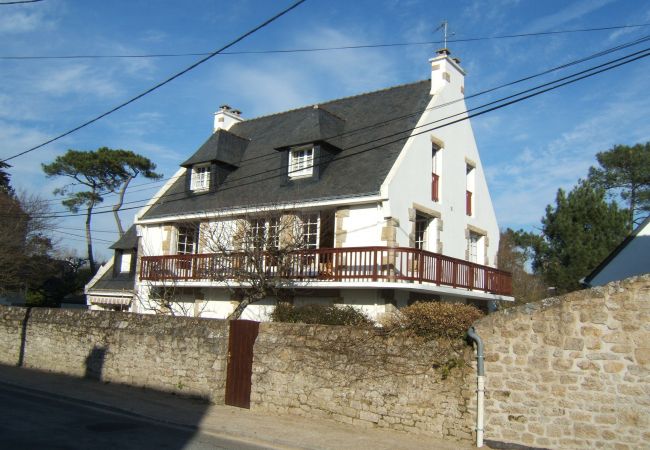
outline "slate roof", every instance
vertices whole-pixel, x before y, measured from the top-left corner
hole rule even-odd
[[[430,101],[430,79],[422,81],[322,103],[315,109],[313,105],[289,111],[248,120],[233,125],[227,133],[248,140],[236,170],[231,171],[216,191],[198,195],[186,191],[185,175],[181,176],[144,215],[142,219],[162,218],[172,215],[198,213],[222,209],[290,202],[308,201],[377,194],[403,146],[404,140],[393,143],[352,156],[346,156],[397,139],[383,137],[405,131],[401,136],[408,136]],[[282,166],[282,154],[277,149],[311,141],[325,141],[341,149],[334,159],[320,169],[319,179],[308,178],[287,182]],[[185,164],[204,159],[214,146],[218,154],[222,132],[212,135]]]
[[[211,135],[209,139],[191,157],[180,165],[184,167],[188,167],[195,164],[216,161],[223,162],[233,166],[237,166],[248,144],[248,140],[240,137],[228,131],[221,129]]]
[[[92,293],[97,293],[97,291],[122,291],[133,292],[135,280],[135,273],[123,273],[113,276],[112,265],[104,274],[88,291]]]
[[[126,250],[137,249],[137,235],[135,225],[132,225],[116,242],[109,247],[111,249]]]

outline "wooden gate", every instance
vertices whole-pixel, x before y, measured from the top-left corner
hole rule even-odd
[[[225,402],[228,405],[244,408],[250,408],[251,379],[252,373],[253,348],[259,329],[259,322],[247,320],[234,320],[230,321],[229,334],[229,340]]]

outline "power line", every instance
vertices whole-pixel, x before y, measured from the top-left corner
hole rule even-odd
[[[431,107],[420,109],[408,114],[391,118],[387,120],[340,133],[332,136],[328,136],[328,139],[341,137],[369,129],[385,125],[391,122],[414,116],[426,111],[439,109],[466,100],[490,93],[500,89],[518,84],[566,68],[627,48],[631,47],[650,40],[650,34],[642,37],[595,53],[545,70],[541,72],[531,75],[490,88],[462,98]],[[277,156],[277,151],[265,154],[243,159],[239,163],[244,163],[256,160]],[[144,183],[130,185],[136,187],[162,183],[170,180],[179,178],[179,176],[174,176],[163,179]],[[133,193],[154,188],[157,186],[150,186],[150,187],[137,190],[129,190],[129,193]],[[51,202],[58,202],[66,199],[65,197],[60,199],[49,199],[44,201]],[[112,208],[111,205],[97,207],[98,209],[107,208]],[[118,195],[115,193],[109,193],[105,195]],[[133,203],[135,201],[126,202],[126,204]],[[248,120],[257,120],[254,118]]]
[[[390,144],[405,140],[411,137],[426,133],[458,123],[511,105],[576,82],[635,61],[650,56],[650,47],[643,50],[565,77],[555,81],[543,84],[507,97],[437,120],[410,129],[344,149],[346,150],[391,137],[440,122],[460,115],[464,116],[449,122],[420,131],[352,153],[335,157],[330,161],[336,161],[354,157],[367,152],[372,151]],[[283,176],[284,174],[270,176],[259,180],[252,180],[232,186],[221,187],[220,191],[237,188]],[[86,214],[71,214],[63,216],[49,216],[53,218],[82,216]],[[123,208],[124,210],[140,209],[143,205]],[[184,193],[166,194],[158,198],[186,194]],[[255,174],[259,175],[277,171],[278,168]],[[169,202],[186,200],[184,198],[166,200]],[[319,166],[324,163],[320,162],[312,164],[312,167]],[[483,109],[468,115],[467,111]],[[100,211],[95,214],[109,213],[112,211]],[[496,105],[484,110],[483,108],[490,105]],[[148,202],[150,199],[136,201],[139,202]],[[507,99],[513,99],[505,103],[500,103]],[[529,94],[515,99],[524,93]]]
[[[0,1],[0,5],[10,5],[19,4],[34,3],[44,1],[42,0],[23,0],[19,1],[1,2]]]
[[[331,47],[302,48],[290,49],[276,49],[243,51],[219,52],[220,55],[272,54],[281,54],[300,53],[377,48],[429,45],[436,44],[443,44],[445,41],[427,41],[405,42],[370,44],[365,44]],[[6,55],[0,56],[0,60],[39,60],[92,59],[157,58],[203,56],[210,55],[210,52],[191,52],[189,53],[172,53],[126,54],[92,55],[52,55],[12,56]],[[650,23],[619,25],[605,27],[574,29],[491,36],[475,37],[455,39],[448,39],[446,43],[461,43],[492,40],[567,34],[635,28],[650,26]]]
[[[307,0],[298,0],[287,8],[276,14],[262,23],[205,57],[192,64],[188,67],[134,97],[84,123],[45,142],[4,159],[3,163],[43,147],[48,144],[58,140],[79,130],[119,110],[158,89],[197,67],[215,56],[221,52],[231,47],[296,8]]]
[[[50,231],[60,234],[79,238],[85,238],[85,236],[67,232],[61,231],[54,229]],[[107,243],[112,244],[115,242],[104,239],[93,237],[92,240]]]

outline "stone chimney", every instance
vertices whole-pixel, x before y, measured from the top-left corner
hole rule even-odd
[[[243,121],[241,115],[241,111],[232,108],[228,105],[222,105],[218,111],[214,113],[214,122],[213,133],[220,129],[228,130],[233,124]]]
[[[431,67],[431,94],[434,95],[438,93],[445,87],[452,90],[452,92],[457,92],[464,97],[464,82],[465,72],[460,65],[460,59],[450,57],[451,53],[446,47],[437,51],[437,56],[429,60]]]

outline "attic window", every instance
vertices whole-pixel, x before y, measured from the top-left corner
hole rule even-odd
[[[307,177],[313,175],[314,155],[314,148],[310,147],[306,148],[304,147],[297,149],[291,150],[289,154],[289,160],[288,164],[289,168],[289,177],[293,179],[294,178]]]
[[[210,181],[210,164],[205,164],[203,165],[197,165],[192,168],[192,172],[191,189],[194,191],[203,191],[209,189]]]

